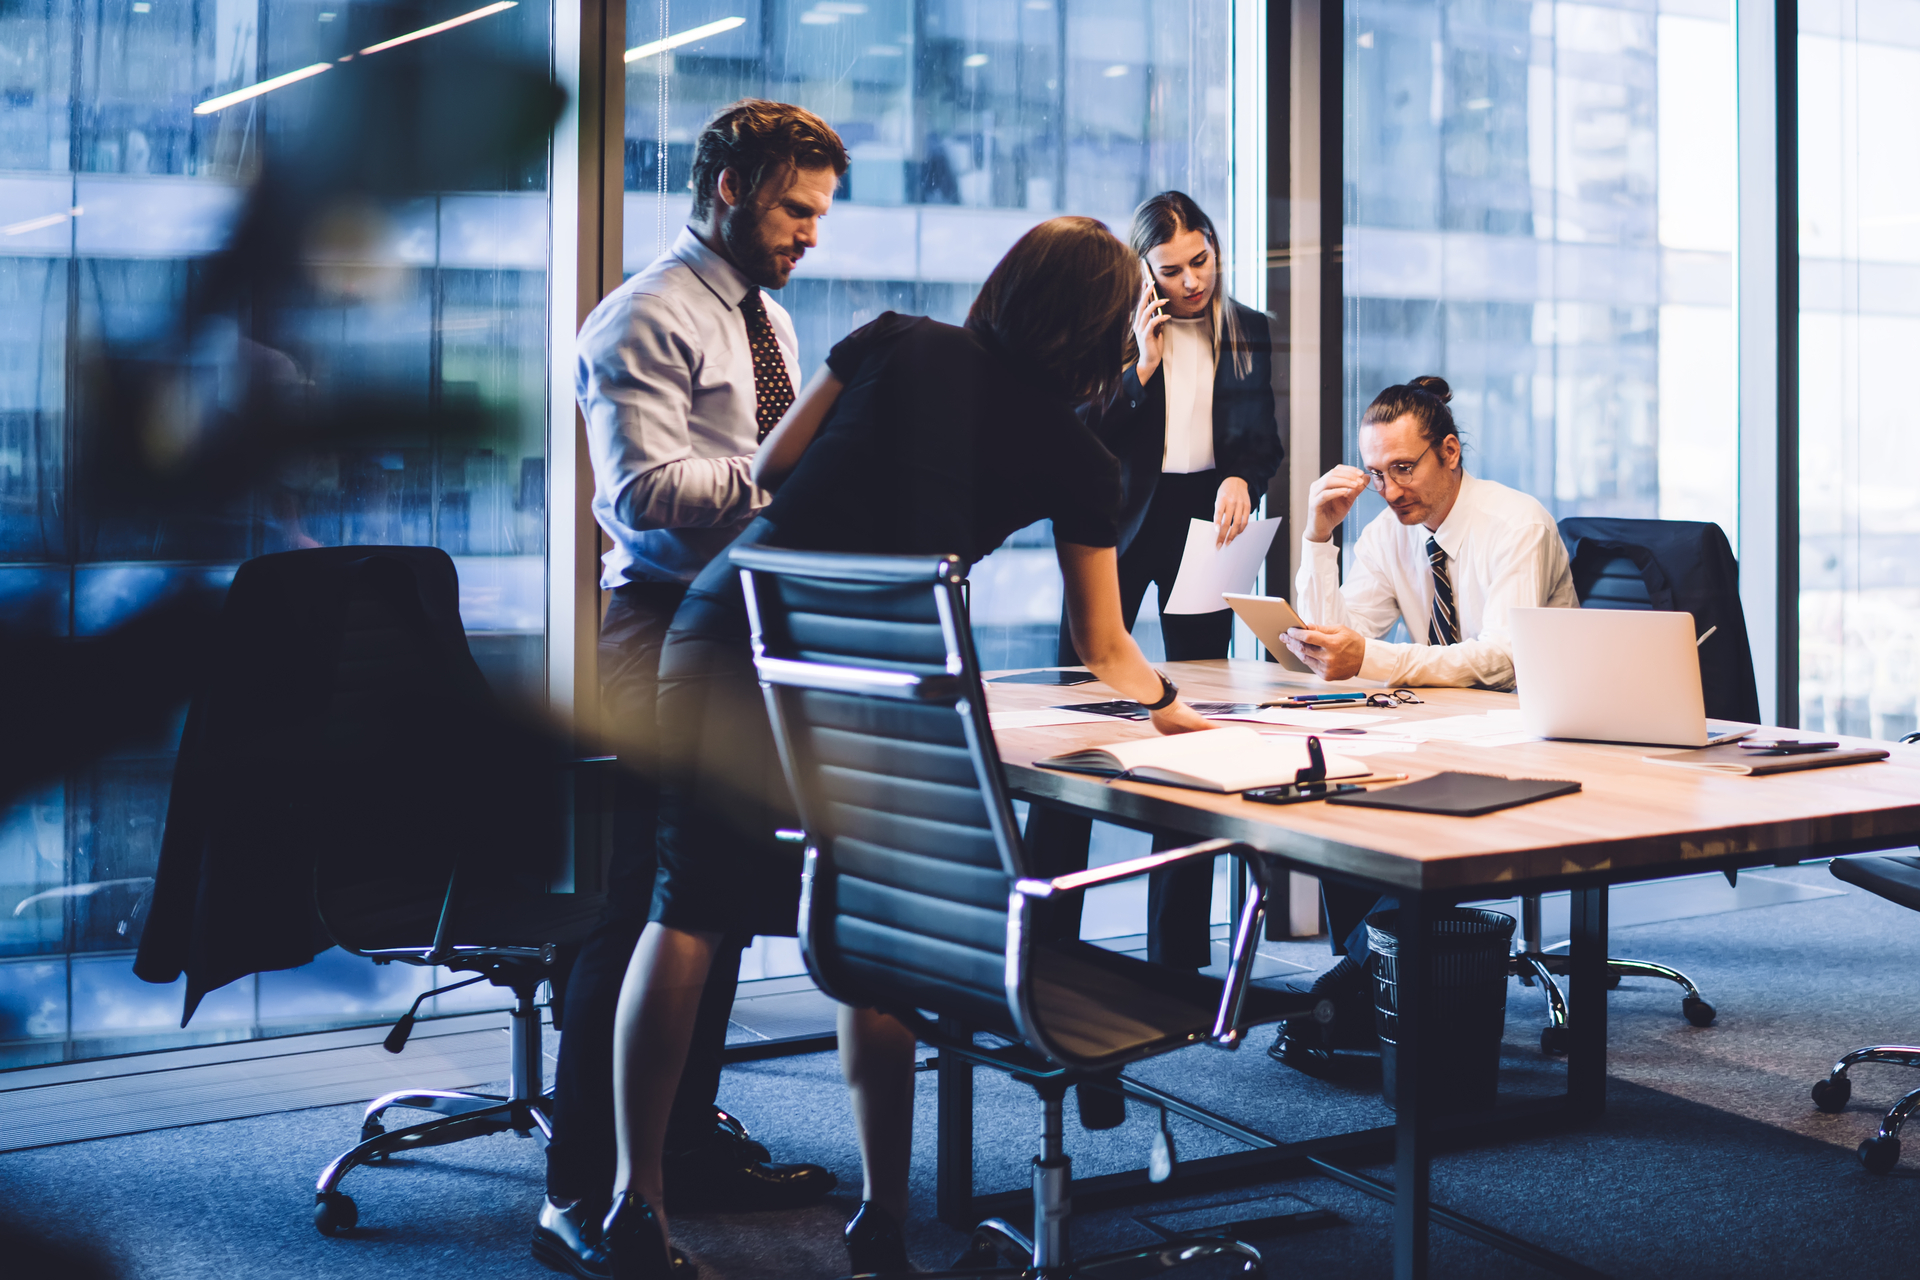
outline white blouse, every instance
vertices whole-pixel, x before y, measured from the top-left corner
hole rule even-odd
[[[1212,412],[1215,372],[1210,319],[1205,316],[1192,319],[1171,319],[1162,330],[1164,341],[1162,365],[1165,382],[1166,417],[1162,472],[1184,474],[1205,471],[1215,467]]]

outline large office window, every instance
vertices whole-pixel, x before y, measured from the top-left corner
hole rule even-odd
[[[1067,213],[1099,217],[1124,238],[1133,206],[1149,195],[1174,187],[1193,195],[1228,233],[1230,0],[768,0],[747,5],[732,0],[629,0],[626,150],[625,269],[637,272],[664,248],[686,219],[692,144],[703,121],[725,102],[749,95],[794,102],[820,113],[841,133],[852,165],[820,238],[780,297],[795,319],[807,377],[844,334],[889,309],[959,323],[991,266],[1024,231],[1045,218]],[[973,570],[975,640],[987,667],[1052,664],[1062,597],[1047,528],[1025,530]],[[713,23],[733,24],[714,34],[657,53],[662,12],[668,16],[667,41]],[[1148,619],[1142,637],[1154,644],[1158,624]]]
[[[1912,122],[1920,112],[1920,6],[1897,0],[1801,0],[1799,55],[1801,316],[1800,488],[1800,724],[1816,732],[1894,738],[1916,729],[1916,694],[1920,692],[1920,517],[1903,466],[1913,447],[1913,352],[1920,347],[1920,171],[1915,170]]]
[[[318,387],[377,384],[425,408],[461,400],[490,408],[491,436],[452,442],[425,432],[290,458],[248,496],[221,509],[138,519],[100,506],[78,467],[71,399],[90,343],[139,339],[167,316],[226,234],[259,161],[308,119],[313,89],[296,83],[220,110],[195,112],[209,100],[474,9],[466,0],[395,6],[348,0],[113,0],[89,6],[57,1],[0,12],[0,625],[77,637],[110,627],[185,576],[224,582],[247,557],[305,546],[390,543],[437,545],[455,557],[473,650],[497,687],[538,689],[543,679],[547,197],[544,169],[504,177],[493,189],[441,193],[400,210],[325,263],[346,285],[333,305],[313,308],[271,360]],[[187,1034],[178,1033],[181,991],[138,982],[130,972],[164,824],[177,727],[60,779],[0,812],[0,1067],[378,1018],[403,1009],[431,975],[402,966],[382,970],[332,952],[306,968],[237,982],[208,998]],[[547,59],[550,23],[547,5],[523,2],[440,38]]]
[[[1345,357],[1344,413],[1348,458],[1359,413],[1382,387],[1435,373],[1453,385],[1469,470],[1533,494],[1558,516],[1585,514],[1716,521],[1735,538],[1737,486],[1731,255],[1734,240],[1733,69],[1729,6],[1722,0],[1660,0],[1654,3],[1555,3],[1550,0],[1357,0],[1346,8]],[[1380,498],[1368,493],[1353,528],[1382,509]]]

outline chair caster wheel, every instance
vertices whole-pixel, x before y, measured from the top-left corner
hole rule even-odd
[[[1717,1016],[1717,1011],[1712,1005],[1703,1000],[1692,997],[1685,997],[1682,1003],[1682,1014],[1692,1026],[1703,1027],[1711,1025]]]
[[[346,1232],[357,1225],[358,1217],[357,1206],[351,1197],[339,1192],[317,1193],[313,1216],[315,1227],[322,1235],[333,1236]]]
[[[366,1142],[387,1132],[386,1127],[377,1121],[370,1120],[363,1123],[360,1133],[360,1142]]]
[[[1817,1108],[1823,1112],[1836,1113],[1843,1111],[1850,1100],[1851,1088],[1850,1078],[1844,1075],[1834,1079],[1821,1079],[1811,1087],[1811,1097]]]
[[[1565,1056],[1569,1051],[1569,1039],[1567,1027],[1561,1025],[1550,1025],[1543,1028],[1540,1035],[1540,1049],[1543,1054],[1558,1056]]]
[[[1861,1143],[1858,1149],[1859,1158],[1868,1171],[1877,1174],[1885,1174],[1891,1171],[1899,1160],[1900,1141],[1896,1138],[1877,1135]]]

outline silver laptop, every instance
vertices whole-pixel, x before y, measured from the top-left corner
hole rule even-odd
[[[1689,613],[1607,609],[1515,608],[1509,614],[1523,731],[1547,738],[1682,747],[1699,747],[1747,736],[1751,727],[1709,725],[1705,716],[1694,620]]]

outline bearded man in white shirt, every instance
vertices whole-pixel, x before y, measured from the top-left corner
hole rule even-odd
[[[598,642],[602,711],[623,766],[608,882],[608,911],[582,949],[565,984],[547,1191],[533,1236],[533,1255],[552,1270],[599,1280],[611,1266],[598,1244],[615,1174],[613,1026],[618,997],[634,944],[648,919],[656,870],[654,830],[658,805],[655,706],[661,648],[672,618],[694,577],[771,499],[751,481],[751,464],[759,443],[792,403],[801,382],[795,329],[784,308],[762,291],[780,289],[815,240],[849,160],[838,136],[817,114],[790,104],[745,98],[719,110],[694,143],[692,219],[667,252],[603,299],[580,328],[575,382],[595,478],[591,509],[609,544],[599,585],[609,593]],[[836,1184],[831,1172],[811,1164],[776,1164],[736,1121],[714,1107],[743,938],[733,938],[715,959],[668,1134],[667,1196],[682,1208],[733,1211],[792,1207],[819,1200]]]
[[[1425,375],[1382,391],[1363,414],[1358,443],[1363,467],[1336,466],[1312,484],[1294,604],[1307,626],[1290,630],[1284,639],[1290,650],[1325,680],[1364,678],[1399,686],[1474,686],[1506,690],[1515,684],[1507,613],[1515,607],[1578,607],[1568,556],[1552,515],[1534,497],[1467,473],[1444,379]],[[1312,1073],[1327,1067],[1332,1049],[1376,1047],[1366,969],[1366,915],[1394,904],[1373,892],[1323,880],[1323,901],[1339,962],[1310,985],[1340,1009],[1333,1024],[1287,1023],[1269,1051],[1276,1059]],[[1379,492],[1389,505],[1361,531],[1344,584],[1332,535],[1367,487]],[[1411,640],[1391,643],[1383,637],[1403,622]]]

